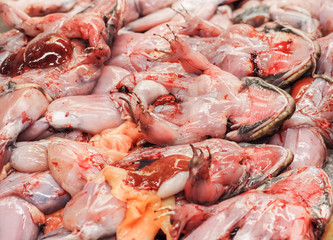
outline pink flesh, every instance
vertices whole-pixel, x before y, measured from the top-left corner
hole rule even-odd
[[[289,169],[294,169],[307,166],[315,166],[322,167],[327,159],[327,151],[326,146],[323,139],[319,133],[315,128],[309,127],[303,127],[299,128],[289,128],[275,135],[270,139],[269,143],[278,145],[283,146],[289,149],[293,152],[294,156],[293,161],[289,167]]]
[[[177,74],[160,74],[153,72],[138,73],[125,77],[117,86],[118,88],[126,86],[130,92],[141,80],[152,80],[162,85],[173,95],[182,102],[180,103],[174,103],[164,106],[169,111],[164,111],[163,106],[159,106],[154,109],[149,111],[132,96],[131,107],[133,109],[134,117],[139,123],[144,135],[149,142],[156,144],[182,144],[191,142],[200,141],[204,136],[218,137],[222,138],[225,134],[228,117],[234,125],[230,127],[233,131],[227,134],[227,138],[237,141],[246,140],[245,134],[237,130],[243,125],[251,125],[258,122],[261,122],[257,128],[250,131],[253,132],[272,121],[284,112],[292,112],[294,103],[287,96],[279,90],[272,90],[267,87],[261,87],[260,84],[249,81],[244,83],[231,74],[211,65],[204,56],[190,48],[181,38],[175,36],[174,39],[168,39],[172,53],[167,55],[162,61],[180,62],[187,73],[203,73],[199,76],[195,77],[187,77]],[[164,139],[159,137],[164,135],[169,137]],[[169,113],[170,107],[175,109]],[[241,113],[243,117],[238,117]],[[177,131],[178,135],[174,133]]]
[[[6,152],[5,147],[9,141],[15,141],[20,132],[25,129],[44,114],[48,105],[48,102],[43,94],[39,90],[32,88],[25,88],[8,93],[0,97],[0,104],[1,108],[0,115],[0,139],[2,143],[0,154],[0,167],[1,169],[6,160]]]
[[[178,235],[183,228],[186,232],[185,239],[231,239],[242,239],[246,238],[255,239],[276,239],[276,237],[283,239],[317,239],[322,233],[323,227],[329,219],[331,213],[332,199],[332,190],[326,174],[320,168],[310,167],[307,167],[286,172],[273,179],[268,183],[258,188],[258,190],[252,190],[218,204],[206,207],[192,204],[187,204],[177,207],[173,218],[175,227],[172,232],[175,240],[180,235]]]
[[[300,8],[290,5],[292,6],[283,6],[279,7],[275,6],[270,7],[269,11],[270,17],[272,20],[282,22],[280,23],[288,24],[305,32],[312,36],[312,37],[317,38],[322,36],[322,34],[320,30],[321,27],[319,22],[316,18],[315,20],[308,11],[302,8]]]
[[[191,239],[195,240],[204,239],[229,239],[231,232],[235,229],[240,228],[232,239],[277,239],[286,239],[290,238],[295,239],[314,239],[313,230],[308,212],[303,207],[291,204],[281,199],[260,193],[253,192],[253,193],[239,197],[237,202],[230,203],[228,208],[221,212],[214,215],[209,218],[184,239],[188,240]]]
[[[240,148],[234,151],[226,152],[219,152],[212,155],[212,161],[206,171],[208,175],[208,178],[202,176],[203,172],[199,172],[198,166],[189,165],[190,169],[190,175],[185,186],[185,192],[186,196],[189,201],[201,204],[211,204],[222,198],[227,198],[243,191],[254,188],[276,175],[284,168],[290,160],[290,154],[286,149],[268,145],[259,145],[254,147],[249,146],[244,148]]]
[[[321,38],[318,38],[317,41],[319,44],[321,48],[321,55],[319,59],[317,64],[317,68],[316,72],[319,74],[324,74],[330,77],[332,77],[333,75],[333,68],[331,63],[333,60],[333,43],[332,45],[333,37],[333,33]]]
[[[242,125],[252,125],[261,120],[268,119],[273,119],[279,116],[285,107],[286,109],[287,102],[284,96],[279,93],[263,88],[254,86],[250,86],[246,91],[242,92],[241,97],[245,98],[248,103],[248,108],[246,108],[238,109],[237,108],[233,111],[233,115],[231,117],[232,120],[235,121],[237,126]]]
[[[81,191],[85,184],[87,180],[88,175],[97,174],[104,166],[107,162],[107,160],[99,150],[87,143],[76,142],[68,140],[59,139],[56,140],[48,146],[48,163],[50,171],[52,175],[58,184],[72,196]]]
[[[49,125],[49,124],[45,118],[44,116],[33,123],[26,129],[22,132],[20,134],[18,137],[18,141],[28,141],[32,140],[36,138],[44,132],[47,131],[50,126]]]
[[[98,239],[105,236],[111,236],[115,234],[118,226],[121,223],[125,216],[126,210],[126,204],[112,196],[110,187],[106,182],[100,183],[90,182],[85,185],[83,189],[74,196],[66,206],[64,210],[63,220],[64,228],[72,231],[76,231],[81,238],[86,239]]]
[[[41,141],[39,142],[22,142],[16,143],[16,148],[12,152],[10,159],[11,166],[18,171],[27,173],[40,172],[48,170],[47,151],[47,146],[51,141]]]
[[[120,27],[122,19],[122,11],[124,10],[123,1],[101,1],[95,1],[94,5],[89,6],[86,11],[72,16],[68,13],[61,13],[51,14],[40,18],[34,17],[30,17],[21,11],[3,3],[0,5],[0,11],[7,11],[10,16],[4,16],[13,26],[23,30],[28,35],[36,37],[28,43],[28,47],[32,46],[50,32],[64,35],[69,38],[76,38],[69,41],[73,48],[73,52],[69,60],[57,67],[49,67],[45,69],[32,69],[25,67],[23,73],[10,80],[19,83],[35,83],[39,85],[44,89],[54,98],[70,95],[87,94],[91,92],[100,73],[99,67],[109,58],[111,53],[110,48],[106,42],[110,42]],[[115,14],[108,20],[107,24],[114,24],[115,28],[106,29],[106,25],[101,13],[107,13],[113,9]],[[1,75],[1,85],[3,86],[9,81],[8,77]],[[80,40],[88,40],[88,45]],[[37,50],[35,54],[39,54]],[[47,53],[42,56],[47,56]]]
[[[286,120],[283,125],[283,129],[294,127],[311,126],[315,128],[321,134],[325,141],[329,146],[333,145],[332,118],[332,101],[331,94],[332,96],[333,87],[332,83],[320,78],[316,78],[314,81],[299,100],[296,105],[296,111],[290,119]]]
[[[33,240],[37,239],[39,232],[39,228],[38,223],[42,223],[42,221],[38,221],[37,218],[43,219],[44,216],[32,205],[25,201],[21,199],[14,197],[9,197],[0,199],[0,239],[7,239],[18,240],[20,239]],[[36,217],[36,219],[33,218]]]
[[[58,99],[52,102],[49,106],[45,116],[51,126],[57,129],[63,129],[70,128],[93,134],[96,134],[108,128],[113,128],[119,126],[123,121],[116,104],[112,100],[108,94],[92,94],[94,95],[82,96],[71,96]]]
[[[298,205],[308,208],[311,211],[317,211],[316,208],[318,208],[320,212],[321,220],[327,221],[330,217],[331,211],[326,205],[332,205],[332,190],[329,181],[328,177],[324,171],[320,168],[316,167],[303,167],[287,172],[286,172],[278,177],[279,181],[275,182],[272,184],[265,187],[263,191],[269,194],[282,194],[287,197],[298,203]],[[324,191],[327,195],[325,196],[323,195]]]
[[[56,183],[49,171],[41,172],[26,174],[28,173],[13,172],[6,178],[0,182],[0,197],[15,196],[19,197],[29,202],[35,206],[41,211],[46,214],[49,214],[64,207],[70,198],[68,194]]]
[[[94,86],[93,94],[103,94],[107,93],[114,92],[119,81],[127,75],[131,73],[126,70],[122,68],[110,65],[105,65],[107,66],[103,66],[101,74],[95,87]]]
[[[0,53],[0,63],[1,63],[11,54],[16,52],[27,44],[27,39],[25,35],[17,30],[12,30],[5,33],[2,33],[0,37],[0,44],[2,47],[3,48]]]
[[[156,147],[138,148],[137,150],[133,151],[127,156],[119,162],[117,162],[113,165],[120,167],[126,168],[130,166],[135,162],[144,159],[158,159],[160,158],[178,154],[184,155],[190,158],[193,156],[193,152],[190,146],[186,144],[186,145],[171,146],[161,147]],[[223,152],[231,151],[239,149],[239,147],[236,143],[221,139],[212,138],[212,139],[205,140],[201,142],[193,143],[193,147],[204,149],[207,145],[209,148],[211,153],[214,153],[222,151]],[[204,150],[205,157],[208,157],[208,153]]]
[[[284,73],[294,68],[299,69],[313,57],[315,50],[314,46],[309,39],[307,40],[300,36],[294,34],[282,32],[266,33],[259,32],[249,25],[240,24],[231,26],[230,28],[222,32],[222,34],[214,38],[188,37],[183,35],[179,35],[182,39],[194,49],[202,54],[213,64],[218,66],[222,69],[231,73],[238,77],[258,75],[262,77],[274,76],[280,73]],[[159,48],[163,48],[162,44]],[[280,84],[278,81],[276,84]]]
[[[32,69],[14,77],[9,79],[7,76],[0,75],[1,83],[2,88],[10,81],[18,83],[34,83],[40,86],[53,98],[57,98],[62,96],[84,94],[90,93],[93,88],[100,73],[100,69],[93,63],[86,63],[82,62],[87,58],[83,55],[84,47],[81,42],[72,41],[73,51],[71,60],[58,67],[53,67],[42,69]]]

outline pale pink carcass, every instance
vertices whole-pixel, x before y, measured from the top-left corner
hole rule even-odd
[[[20,10],[16,9],[12,6],[5,3],[1,3],[0,9],[3,14],[3,18],[8,24],[21,30],[27,35],[34,37],[31,41],[22,46],[20,50],[9,55],[5,60],[1,62],[1,85],[3,86],[10,80],[19,83],[35,83],[39,85],[54,98],[69,95],[87,94],[91,92],[100,73],[100,66],[111,56],[110,46],[113,38],[116,34],[122,23],[122,16],[124,9],[124,1],[120,0],[114,1],[95,1],[86,8],[82,12],[72,15],[68,13],[56,13],[47,15],[43,17],[31,17]]]
[[[227,4],[236,1],[234,0],[210,0],[206,1],[200,0],[188,0],[172,1],[168,0],[163,3],[174,3],[170,7],[162,8],[136,20],[131,22],[124,27],[132,31],[141,32],[146,31],[155,27],[158,27],[163,24],[173,22],[181,22],[182,19],[177,15],[177,12],[186,11],[190,12],[195,13],[195,15],[199,16],[205,19],[209,19],[213,16],[219,5]]]
[[[73,196],[82,190],[88,179],[101,171],[106,164],[112,163],[112,156],[108,156],[106,151],[93,146],[87,143],[79,142],[63,139],[54,139],[52,143],[49,144],[47,148],[48,160],[48,165],[52,175],[58,184],[72,196]]]
[[[21,173],[16,171],[9,174],[9,176],[0,182],[0,198],[11,196],[15,196],[21,198],[37,207],[41,211],[45,214],[49,214],[64,207],[70,198],[69,194],[64,191],[55,181],[49,171],[33,173]]]
[[[319,37],[323,34],[326,35],[332,32],[333,28],[330,12],[331,13],[333,6],[332,1],[320,0],[309,0],[305,1],[301,0],[270,0],[258,1],[253,0],[249,1],[245,1],[240,6],[240,8],[236,9],[234,13],[234,22],[245,22],[257,26],[266,21],[272,20],[276,20],[293,26],[299,28],[315,37]]]
[[[244,23],[249,24],[255,27],[259,27],[265,23],[269,21],[276,21],[285,24],[287,24],[299,29],[315,38],[321,37],[322,36],[320,23],[318,19],[314,18],[309,11],[301,6],[290,4],[284,4],[276,1],[275,3],[272,1],[251,1],[243,4],[241,8],[237,9],[234,13],[233,23]]]
[[[185,189],[187,200],[194,202],[205,204],[211,204],[216,202],[221,199],[236,195],[242,192],[256,187],[264,182],[271,177],[276,175],[292,161],[292,155],[290,151],[281,147],[265,145],[257,145],[241,147],[235,143],[220,139],[211,139],[195,143],[191,147],[187,145],[172,146],[161,148],[149,148],[136,150],[114,165],[124,168],[128,170],[128,176],[125,182],[137,189],[154,190],[161,198],[167,198]]]
[[[28,173],[40,172],[48,170],[47,149],[48,144],[52,141],[43,140],[45,141],[25,142],[20,142],[16,143],[14,148],[10,157],[10,163],[12,167],[18,171]]]
[[[18,135],[25,129],[44,114],[49,103],[43,92],[38,89],[31,87],[22,88],[19,86],[15,86],[17,87],[9,88],[8,93],[3,93],[0,97],[0,106],[1,104],[0,118],[0,169],[2,169],[3,165],[8,161],[8,155],[9,143],[14,143]],[[21,89],[14,90],[15,88],[19,88]]]
[[[147,141],[156,144],[179,144],[190,143],[202,140],[208,136],[221,138],[225,137],[235,141],[250,141],[274,132],[279,126],[294,110],[294,100],[284,91],[257,78],[245,78],[241,80],[229,73],[224,71],[217,67],[210,64],[206,58],[198,52],[193,51],[184,41],[176,36],[174,40],[168,40],[171,46],[171,51],[169,55],[162,59],[163,61],[180,62],[185,70],[189,73],[201,74],[190,76],[173,73],[142,72],[127,76],[117,85],[118,89],[126,88],[128,92],[133,92],[129,104],[133,119],[138,123]],[[152,91],[147,100],[147,93],[136,92],[137,86],[146,81],[150,85],[150,81],[154,81],[157,90]]]
[[[173,239],[178,239],[181,232],[186,235],[183,239],[235,239],[319,239],[331,215],[332,209],[332,189],[327,175],[322,169],[314,167],[305,167],[286,172],[273,179],[256,190],[252,190],[218,204],[206,207],[193,204],[186,204],[175,208],[172,216],[174,229],[172,230]]]
[[[101,74],[94,89],[92,93],[95,94],[103,94],[107,93],[114,92],[119,81],[127,75],[131,73],[130,72],[122,68],[116,66],[110,65],[107,65],[103,66]]]
[[[189,13],[184,16],[188,20],[180,25],[171,25],[171,29],[177,33],[179,33],[178,37],[185,41],[192,49],[201,53],[213,64],[228,72],[233,74],[238,77],[253,76],[259,76],[268,82],[281,87],[285,87],[296,80],[309,70],[315,68],[315,64],[320,54],[320,48],[317,42],[303,32],[290,26],[286,26],[276,23],[267,23],[263,29],[259,30],[245,24],[239,24],[231,26],[225,30],[204,21],[196,16],[191,16]],[[163,26],[153,31],[152,30],[143,34],[138,33],[126,32],[121,33],[115,41],[113,54],[114,58],[110,60],[110,63],[128,70],[132,72],[139,72],[148,70],[161,63],[151,60],[151,58],[161,58],[163,52],[168,51],[168,47],[163,39],[159,39],[158,35],[170,36],[167,28]]]
[[[332,99],[331,97],[333,89],[333,84],[328,80],[321,78],[316,78],[310,85],[298,101],[296,105],[296,110],[292,117],[285,122],[282,127],[284,129],[295,127],[306,126],[311,126],[315,128],[322,136],[325,141],[329,146],[333,146],[332,109]]]
[[[43,213],[34,206],[26,201],[17,197],[9,196],[10,197],[0,198],[0,239],[7,239],[18,240],[22,239],[31,240],[36,240],[38,236],[39,232],[39,228],[45,221],[45,217]]]
[[[85,3],[85,5],[88,5],[92,0],[83,1],[71,0],[50,1],[34,0],[24,1],[20,0],[8,0],[10,1],[5,1],[16,8],[21,10],[25,13],[31,17],[42,16],[46,16],[44,15],[60,12],[64,12],[68,13],[68,12],[73,10],[74,7],[78,9],[77,5],[84,5],[81,3]]]
[[[267,23],[264,27],[262,31],[257,30],[250,26],[245,24],[240,24],[234,25],[224,31],[218,36],[214,38],[198,38],[184,37],[184,39],[193,49],[202,53],[213,64],[218,66],[222,69],[231,73],[238,77],[251,76],[259,76],[268,82],[281,87],[284,87],[295,81],[307,71],[315,67],[315,64],[320,54],[320,47],[313,39],[301,31],[290,26],[286,26],[276,23]]]
[[[289,167],[289,169],[293,169],[306,166],[315,166],[322,167],[326,161],[328,156],[326,146],[322,137],[318,131],[315,128],[303,126],[304,127],[300,127],[288,128],[274,135],[270,138],[269,143],[286,147],[292,151],[294,155],[293,161]]]
[[[74,129],[93,134],[97,134],[106,129],[116,127],[123,123],[123,119],[121,117],[120,107],[110,94],[94,94],[86,96],[69,96],[57,99],[50,104],[45,115],[46,120],[49,122],[50,126],[56,129]]]
[[[195,154],[189,163],[189,177],[185,185],[185,196],[188,201],[200,204],[211,204],[215,203],[219,200],[228,198],[236,195],[240,193],[257,187],[272,177],[276,176],[282,170],[292,162],[293,156],[289,150],[270,145],[249,145],[238,149],[237,151],[225,152],[218,152],[205,159],[201,149]]]
[[[296,102],[296,110],[293,116],[283,124],[282,129],[279,133],[271,138],[270,143],[284,146],[292,150],[294,154],[294,161],[289,168],[295,168],[305,166],[318,166],[322,167],[327,158],[327,150],[323,138],[330,147],[332,144],[332,111],[331,107],[332,103],[331,98],[332,84],[331,80],[332,74],[332,33],[326,36],[317,40],[320,45],[322,53],[317,63],[315,78],[305,78],[296,83],[292,88],[292,94],[295,98]]]
[[[69,202],[64,209],[63,216],[63,222],[64,228],[73,231],[78,238],[83,239],[99,239],[102,237],[109,237],[115,235],[118,226],[122,221],[124,219],[127,207],[126,203],[119,200],[111,194],[111,188],[104,180],[97,177],[94,181],[88,182],[81,191],[76,194]]]

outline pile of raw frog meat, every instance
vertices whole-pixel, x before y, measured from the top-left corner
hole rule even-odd
[[[333,165],[328,160],[333,141],[333,0],[122,0],[24,0],[0,1],[0,15],[9,29],[0,35],[0,240],[191,240],[215,240],[332,239],[329,223],[332,211],[332,191],[330,178],[324,170]]]

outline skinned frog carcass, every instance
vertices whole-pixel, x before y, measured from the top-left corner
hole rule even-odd
[[[110,57],[111,53],[110,47],[113,38],[121,26],[124,9],[124,1],[120,0],[108,1],[93,1],[93,2],[81,12],[75,14],[65,13],[55,13],[40,17],[31,17],[22,11],[8,4],[2,2],[0,5],[0,11],[5,22],[9,25],[23,32],[29,40],[21,41],[20,46],[9,52],[8,56],[1,62],[0,70],[1,77],[0,84],[4,87],[10,81],[18,83],[34,83],[40,86],[53,98],[69,95],[87,94],[91,92],[100,73],[100,68],[105,61]],[[4,42],[4,48],[8,50],[10,42]]]
[[[14,85],[8,89],[8,92],[4,92],[0,98],[1,109],[0,118],[0,143],[0,168],[2,169],[3,165],[7,163],[9,157],[10,149],[10,144],[15,142],[18,135],[25,129],[44,114],[49,103],[48,99],[44,94],[44,92],[34,86]]]
[[[217,239],[280,239],[319,239],[322,234],[331,214],[332,206],[332,190],[327,176],[322,169],[314,167],[305,167],[286,172],[273,179],[256,190],[252,190],[218,204],[207,207],[193,204],[187,204],[175,207],[172,214],[174,228],[172,233],[173,239],[177,239],[181,233],[185,234],[184,239],[208,239],[212,240]]]
[[[272,84],[281,87],[286,87],[298,79],[308,71],[312,71],[315,67],[320,54],[320,48],[317,42],[311,37],[305,33],[297,29],[290,26],[277,23],[268,23],[260,29],[256,29],[249,25],[245,24],[236,24],[231,26],[226,29],[222,29],[215,25],[189,13],[184,13],[185,22],[177,23],[170,22],[170,27],[177,33],[179,38],[186,42],[192,49],[199,52],[205,56],[210,63],[238,77],[253,76],[257,76]],[[110,64],[122,67],[133,72],[139,72],[149,70],[162,63],[150,60],[154,57],[158,58],[161,57],[161,52],[168,51],[166,43],[158,36],[161,35],[171,38],[170,33],[165,25],[144,33],[121,32],[115,40],[113,55],[113,59],[110,60]]]
[[[249,145],[241,147],[236,143],[220,139],[209,139],[204,141],[195,143],[192,145],[183,145],[163,147],[155,147],[139,149],[131,153],[122,160],[112,165],[126,169],[128,173],[125,183],[138,189],[153,190],[162,198],[168,198],[184,190],[187,201],[203,204],[212,204],[222,199],[225,199],[238,194],[244,191],[255,188],[277,174],[283,169],[291,163],[293,157],[290,151],[281,147],[269,145]]]
[[[325,143],[330,147],[333,147],[332,108],[332,89],[333,91],[332,78],[333,74],[332,67],[332,61],[333,57],[332,50],[332,45],[333,33],[317,40],[320,45],[322,53],[317,63],[317,68],[314,77],[306,77],[296,82],[291,89],[291,94],[294,98],[296,102],[296,108],[295,112],[290,119],[286,120],[282,126],[281,131],[270,139],[270,144],[277,144],[288,148],[292,150],[294,154],[294,160],[290,167],[315,166],[322,167],[327,159],[327,151]]]
[[[310,0],[306,1],[298,0],[253,0],[249,1],[244,1],[238,9],[234,11],[234,22],[238,23],[241,22],[255,26],[259,26],[268,21],[278,21],[300,29],[316,38],[326,35],[332,32],[333,28],[331,17],[332,8],[333,6],[331,1],[321,0]]]
[[[130,75],[118,83],[117,87],[120,91],[124,90],[132,92],[131,98],[128,102],[132,117],[139,125],[147,141],[156,144],[182,144],[196,142],[209,136],[219,138],[227,138],[234,141],[249,141],[257,139],[268,134],[272,134],[280,125],[294,110],[294,100],[284,91],[257,78],[245,78],[241,80],[229,73],[209,63],[204,56],[190,48],[182,39],[175,36],[175,39],[169,41],[171,48],[170,54],[161,60],[163,61],[180,62],[185,70],[193,75],[182,76],[176,73],[168,73],[144,72]],[[144,91],[149,84],[150,90]]]

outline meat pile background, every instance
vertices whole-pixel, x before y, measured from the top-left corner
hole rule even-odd
[[[306,97],[293,94],[297,106],[287,92],[301,94],[293,83],[307,77],[325,81],[332,76],[330,57],[332,37],[317,42],[313,40],[329,35],[333,29],[329,16],[333,11],[333,2],[317,1],[318,11],[309,11],[310,1],[244,1],[127,1],[105,1],[84,1],[74,6],[75,1],[53,5],[40,7],[37,3],[24,5],[17,0],[1,5],[0,10],[6,23],[20,31],[15,33],[1,23],[0,31],[5,33],[0,40],[5,49],[1,54],[1,81],[3,105],[17,105],[13,110],[20,112],[16,130],[7,126],[13,120],[3,119],[0,148],[2,172],[0,186],[0,213],[12,215],[11,223],[5,223],[6,217],[0,217],[0,239],[80,239],[116,239],[151,239],[246,239],[250,231],[255,238],[275,239],[274,231],[299,239],[320,239],[332,212],[332,191],[328,182],[333,183],[333,152],[327,147],[332,147],[332,117],[317,112],[312,123],[308,122],[299,108]],[[296,232],[280,219],[270,222],[268,218],[293,213],[303,219],[295,228],[303,231]],[[58,54],[55,60],[38,54],[55,42],[62,47],[51,49]],[[251,209],[246,208],[252,204],[256,204],[263,219],[253,224],[246,224],[259,216]],[[266,209],[271,201],[288,207]],[[46,14],[42,11],[61,12],[47,17],[30,17]],[[320,57],[320,46],[325,46],[324,52],[328,57],[322,61]],[[263,231],[265,224],[278,227],[270,231]],[[303,166],[322,166],[329,178],[325,177],[319,168]],[[222,228],[218,230],[211,228],[212,224]],[[300,201],[298,195],[300,191],[304,199]],[[307,179],[304,184],[297,179]],[[19,230],[15,233],[11,232],[14,227]],[[240,217],[240,211],[248,212]],[[21,15],[23,9],[28,15]],[[29,220],[22,219],[29,214]]]

